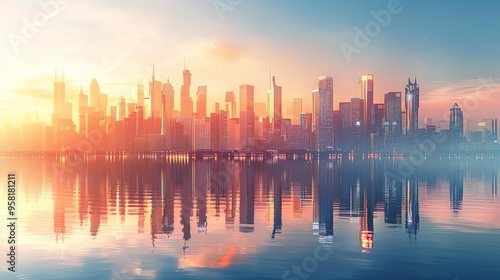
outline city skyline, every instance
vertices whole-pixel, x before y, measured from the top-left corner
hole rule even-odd
[[[77,118],[74,117],[73,103],[66,101],[66,85],[63,72],[59,80],[56,71],[53,83],[53,108],[50,125],[44,124],[36,114],[26,116],[20,131],[9,125],[2,129],[4,134],[13,136],[0,138],[4,151],[62,151],[91,140],[96,131],[100,134],[99,138],[106,137],[106,142],[86,146],[86,151],[126,151],[130,152],[173,151],[196,151],[201,150],[224,151],[240,150],[247,151],[282,150],[315,152],[354,153],[408,152],[413,149],[422,149],[423,142],[431,140],[440,149],[462,151],[488,149],[498,149],[497,117],[482,118],[477,124],[477,129],[471,128],[469,119],[464,119],[463,112],[456,101],[448,115],[449,121],[439,120],[435,123],[427,116],[419,126],[420,86],[415,76],[413,83],[410,76],[404,92],[389,92],[384,95],[384,103],[374,103],[374,74],[365,74],[360,77],[360,96],[352,96],[350,102],[338,102],[339,110],[335,110],[334,78],[330,76],[318,76],[318,87],[312,91],[312,111],[308,112],[302,109],[302,99],[293,99],[294,115],[287,119],[283,115],[282,87],[277,85],[275,76],[270,74],[266,103],[255,102],[254,85],[239,85],[239,110],[236,110],[236,94],[227,91],[222,109],[219,102],[207,105],[207,85],[198,86],[194,103],[190,93],[192,73],[186,68],[182,71],[184,79],[178,96],[181,101],[181,110],[174,110],[175,90],[169,79],[164,83],[157,80],[153,65],[148,97],[144,93],[144,85],[138,84],[136,93],[138,102],[127,102],[122,95],[118,105],[109,104],[108,95],[102,92],[96,79],[91,80],[89,96],[84,93],[81,85],[77,107]],[[311,113],[310,124],[303,118],[305,113]],[[445,137],[436,143],[436,137]]]
[[[67,101],[75,103],[81,89],[89,95],[88,81],[95,79],[100,82],[101,91],[109,95],[110,101],[118,103],[122,95],[129,102],[138,102],[135,94],[138,83],[148,86],[152,65],[156,64],[157,80],[172,82],[176,93],[184,82],[178,70],[187,67],[194,73],[190,95],[193,101],[196,87],[208,84],[208,104],[223,103],[225,91],[237,91],[239,85],[249,83],[255,86],[255,102],[263,102],[268,88],[268,67],[278,77],[283,90],[283,113],[288,119],[293,111],[292,99],[302,98],[304,111],[310,111],[312,104],[308,97],[316,77],[327,74],[336,78],[336,101],[347,101],[359,91],[356,83],[362,73],[373,73],[377,79],[374,88],[374,103],[383,103],[383,94],[392,91],[403,91],[405,85],[400,82],[410,76],[418,76],[421,84],[421,113],[437,120],[447,119],[444,108],[455,102],[472,104],[464,108],[465,115],[472,115],[473,123],[483,118],[498,117],[493,104],[500,102],[496,94],[470,101],[477,89],[497,91],[500,74],[493,42],[494,25],[484,23],[493,22],[496,3],[488,3],[490,9],[481,9],[482,16],[466,23],[456,19],[480,11],[473,4],[448,2],[434,3],[432,11],[427,10],[425,3],[400,1],[400,12],[392,15],[390,23],[382,28],[379,35],[369,39],[371,43],[347,60],[339,46],[343,42],[353,44],[354,28],[362,29],[375,19],[371,13],[386,9],[389,1],[376,1],[353,3],[337,1],[289,5],[282,1],[243,1],[222,13],[213,4],[190,1],[161,3],[153,1],[148,7],[124,1],[118,9],[113,3],[99,3],[90,1],[84,5],[75,1],[48,1],[53,6],[18,4],[1,7],[12,12],[0,20],[5,28],[0,55],[4,66],[0,83],[2,119],[8,115],[12,124],[24,117],[24,111],[38,111],[42,120],[50,122],[51,90],[45,86],[53,79],[54,68],[65,72]],[[32,20],[35,14],[46,11],[50,15],[45,25],[34,25],[31,31],[25,23]],[[282,12],[281,18],[286,25],[270,24],[271,15],[278,9]],[[304,18],[304,22],[294,20],[302,11],[318,13],[318,19]],[[303,42],[297,42],[287,27],[307,35]],[[452,37],[445,31],[451,26],[457,30],[462,30],[460,39]],[[182,21],[182,10],[196,15],[194,20]],[[423,10],[429,20],[412,25]],[[54,52],[53,43],[63,33],[67,40],[58,41],[58,53]],[[179,32],[171,26],[182,22],[184,32]],[[108,29],[85,29],[84,26],[108,26]],[[260,14],[267,15],[261,24],[257,20]],[[315,20],[325,20],[326,25],[316,25]],[[175,99],[175,107],[180,109],[181,99]],[[273,27],[261,33],[263,24]],[[323,38],[321,44],[309,44],[319,38]],[[107,42],[90,46],[84,42]],[[116,17],[130,19],[115,21]],[[482,32],[473,32],[480,27]],[[410,39],[413,44],[404,44]]]

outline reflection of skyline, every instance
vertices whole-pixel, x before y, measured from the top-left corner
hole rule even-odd
[[[449,182],[450,200],[450,208],[454,211],[452,212],[458,213],[462,209],[463,197],[463,173],[460,166],[459,162],[455,161],[450,164],[450,178]]]
[[[404,232],[413,240],[419,232],[422,200],[420,191],[427,186],[426,167],[402,181],[384,174],[383,169],[394,171],[397,164],[384,163],[380,161],[291,161],[281,160],[273,162],[251,161],[208,160],[200,161],[181,160],[123,159],[109,160],[90,158],[86,163],[52,182],[55,241],[63,243],[63,238],[75,233],[73,227],[77,227],[94,239],[109,227],[107,219],[117,214],[118,221],[123,225],[134,223],[138,234],[151,234],[153,245],[158,244],[158,239],[182,238],[193,248],[192,238],[200,238],[196,232],[211,235],[220,231],[216,217],[220,211],[222,228],[230,229],[234,226],[239,230],[256,234],[264,228],[261,211],[267,211],[276,237],[285,238],[294,231],[294,219],[304,219],[317,222],[317,232],[320,242],[332,241],[334,218],[347,219],[359,225],[358,239],[362,248],[368,249],[374,246],[374,229],[382,222],[388,227],[401,224],[403,216],[405,223]],[[453,196],[448,196],[448,186],[466,189],[469,176],[448,171],[454,171],[452,164],[447,168],[441,165],[437,172],[439,180],[429,190],[441,189],[442,194],[446,193],[446,203],[453,205]],[[496,168],[486,168],[480,177],[487,183],[484,190],[489,198],[496,190]],[[31,183],[44,181],[45,174],[36,173]],[[465,215],[472,209],[462,207],[460,212]],[[47,172],[46,163],[40,163],[42,172]],[[297,184],[303,184],[302,191],[294,191]],[[426,200],[436,195],[428,190]],[[302,207],[296,207],[297,201],[305,201]],[[311,176],[300,172],[311,169]],[[193,221],[197,229],[194,233],[191,228]],[[279,230],[286,223],[287,231]],[[214,224],[208,232],[206,225]],[[261,185],[261,177],[268,182]],[[34,188],[30,188],[33,193],[40,192]],[[296,215],[309,212],[309,216]],[[181,231],[174,231],[178,224]],[[382,219],[377,218],[380,213],[384,215]]]
[[[319,241],[322,243],[329,243],[333,242],[333,202],[334,198],[333,194],[334,170],[334,163],[327,161],[320,161],[317,166],[313,164],[313,168],[316,167],[316,170],[313,169],[317,176],[318,184],[317,182],[318,190],[318,201],[319,217],[318,221],[319,225]]]
[[[419,222],[420,218],[419,211],[419,200],[417,180],[417,175],[413,174],[405,179],[405,208],[406,212],[405,217],[405,225],[406,231],[408,235],[409,240],[415,239],[416,241],[419,228]]]

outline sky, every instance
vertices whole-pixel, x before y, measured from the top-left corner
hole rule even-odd
[[[43,121],[49,122],[52,111],[53,83],[56,71],[59,80],[64,70],[67,100],[73,102],[73,111],[76,118],[77,98],[80,88],[88,95],[91,79],[96,78],[103,93],[109,94],[108,105],[116,105],[122,95],[130,102],[136,101],[137,83],[148,85],[154,64],[157,79],[173,83],[176,96],[175,108],[179,109],[183,65],[192,72],[191,95],[195,101],[196,88],[200,85],[208,85],[208,113],[214,110],[213,102],[223,102],[226,90],[238,92],[239,84],[255,85],[255,102],[264,102],[270,74],[276,76],[276,81],[283,89],[283,110],[286,117],[291,117],[293,98],[303,98],[303,111],[311,111],[312,90],[316,89],[318,76],[334,76],[334,102],[337,109],[339,103],[359,95],[359,76],[368,73],[374,74],[374,102],[383,104],[383,95],[390,91],[403,91],[408,79],[417,77],[420,87],[420,118],[446,119],[450,109],[456,101],[472,124],[482,118],[500,117],[495,105],[500,103],[500,57],[498,51],[500,44],[500,20],[497,15],[500,5],[498,1],[420,1],[403,0],[349,1],[229,0],[105,1],[59,0],[13,1],[0,0],[0,10],[4,11],[0,21],[0,117],[14,124],[21,122],[25,111],[37,111]],[[356,51],[347,56],[342,47],[348,46]],[[359,34],[359,29],[367,40],[360,43]]]

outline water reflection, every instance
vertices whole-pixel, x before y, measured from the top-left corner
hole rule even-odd
[[[355,251],[363,253],[392,250],[387,241],[404,237],[406,245],[415,245],[422,232],[439,232],[439,228],[456,231],[473,229],[482,232],[492,232],[500,227],[497,214],[500,209],[497,199],[497,181],[498,161],[494,159],[451,161],[447,159],[431,159],[405,176],[396,176],[401,161],[390,159],[350,160],[346,159],[326,160],[198,160],[163,158],[114,158],[88,157],[80,164],[70,167],[62,173],[53,168],[56,158],[20,159],[8,159],[10,166],[18,170],[21,180],[19,196],[26,201],[20,214],[27,222],[22,230],[30,239],[48,239],[41,248],[47,252],[44,259],[57,258],[49,253],[54,245],[63,245],[59,258],[77,258],[76,251],[89,253],[95,246],[80,241],[87,240],[107,243],[122,239],[128,241],[114,246],[124,246],[139,259],[145,257],[144,247],[156,255],[170,256],[176,259],[174,271],[178,269],[238,267],[263,254],[270,267],[283,267],[276,252],[264,253],[271,246],[281,246],[278,251],[285,253],[312,236],[317,244],[353,244],[349,241],[355,239]],[[25,246],[23,254],[28,255],[38,249]],[[52,221],[54,227],[48,232],[42,225]],[[104,254],[109,262],[113,261],[112,255]],[[426,225],[421,227],[420,219],[426,219]]]

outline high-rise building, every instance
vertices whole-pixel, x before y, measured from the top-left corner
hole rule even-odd
[[[254,86],[250,85],[240,85],[240,116],[239,120],[240,126],[240,149],[250,148],[254,146]]]
[[[226,92],[225,101],[225,111],[226,111],[228,115],[228,119],[235,118],[239,117],[238,116],[236,106],[236,102],[235,95],[233,91],[228,91]]]
[[[119,120],[123,120],[125,119],[127,115],[126,114],[126,102],[124,97],[123,96],[120,98],[119,109]]]
[[[481,119],[478,123],[478,130],[482,135],[483,141],[487,143],[498,143],[497,118],[493,118],[491,119]]]
[[[356,151],[360,151],[367,148],[364,144],[368,143],[369,138],[366,137],[365,131],[363,125],[363,120],[365,120],[364,115],[364,100],[357,97],[351,97],[351,117],[350,132],[351,138],[349,139],[351,143],[351,149]]]
[[[101,93],[100,88],[95,78],[91,81],[90,90],[90,97],[91,105],[94,109],[94,113],[97,113],[102,118],[106,116],[107,112],[107,102],[108,102],[106,94]]]
[[[302,99],[294,99],[293,102],[293,111],[292,124],[295,125],[300,124],[300,118],[302,111]]]
[[[405,97],[406,119],[406,135],[412,138],[417,137],[418,125],[418,120],[419,98],[419,89],[416,77],[414,83],[411,82],[409,77],[408,84],[405,89]]]
[[[312,113],[301,113],[300,116],[300,124],[304,127],[306,128],[307,132],[306,137],[307,135],[306,142],[306,149],[311,149],[312,128]]]
[[[401,107],[401,92],[389,92],[384,95],[385,114],[384,115],[384,129],[385,146],[386,150],[393,150],[396,144],[400,142],[402,134],[403,125]]]
[[[138,93],[137,91],[138,97],[138,106],[144,106],[144,85],[140,84],[137,85],[138,89]]]
[[[201,119],[206,117],[207,115],[207,85],[203,85],[198,87],[198,90],[196,94],[196,101],[197,113],[196,111],[197,118]]]
[[[339,119],[338,124],[339,122],[339,148],[343,151],[347,151],[351,150],[351,142],[350,138],[351,130],[351,102],[339,102],[339,114],[338,112]]]
[[[217,113],[211,113],[210,116],[210,145],[210,149],[216,151],[220,151],[221,149],[221,114],[216,112]]]
[[[463,114],[461,108],[460,109],[456,102],[450,110],[450,113],[449,118],[450,118],[449,125],[450,133],[449,131],[450,139],[450,144],[452,148],[456,148],[459,143],[460,143],[463,137]]]
[[[72,120],[72,104],[66,101],[65,96],[65,88],[64,75],[61,81],[54,80],[54,98],[53,103],[54,105],[52,117],[53,134],[54,144],[53,149],[59,150],[67,144],[71,144],[71,138],[75,132],[75,128],[74,124]]]
[[[206,149],[210,149],[211,142],[210,141],[210,129],[211,131],[210,123],[207,122],[203,119],[196,119],[195,122],[195,142],[194,144],[195,150]]]
[[[313,149],[320,152],[333,148],[333,77],[327,76],[322,76],[318,78],[319,86],[317,89],[312,92],[313,106],[313,136],[314,142]]]
[[[282,90],[281,86],[276,85],[275,76],[273,76],[271,83],[271,89],[267,93],[267,115],[269,119],[270,128],[269,135],[271,138],[271,146],[276,148],[280,148],[282,140],[281,139],[282,135],[281,130],[282,108]]]
[[[80,135],[85,136],[85,138],[88,138],[88,122],[90,115],[90,111],[88,105],[88,95],[83,94],[83,89],[81,88],[79,95],[79,103],[78,101],[79,107],[79,130]]]
[[[186,117],[191,118],[193,113],[193,102],[191,97],[190,96],[191,77],[191,73],[186,69],[184,69],[183,74],[183,84],[181,88],[181,109],[180,113],[181,117]]]
[[[360,92],[361,90],[360,97],[364,100],[363,115],[363,121],[362,125],[366,132],[372,132],[372,127],[373,123],[371,110],[373,105],[373,86],[374,78],[372,74],[367,74],[362,76],[361,75],[360,84]]]
[[[165,148],[169,150],[173,148],[173,142],[174,120],[174,91],[173,87],[167,79],[167,83],[163,84],[162,92],[163,102],[163,132],[165,136]]]

